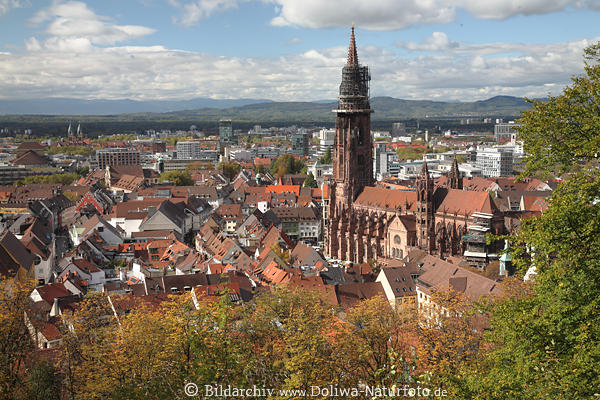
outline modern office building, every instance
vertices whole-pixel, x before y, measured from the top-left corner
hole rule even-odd
[[[232,128],[232,120],[228,119],[221,119],[219,122],[219,132],[220,144],[224,145],[227,144],[237,143],[237,141]]]
[[[106,149],[101,149],[96,151],[96,156],[97,168],[104,169],[108,166],[129,165],[140,165],[140,151],[127,148],[108,148]]]
[[[482,176],[487,177],[509,176],[513,174],[513,152],[512,148],[498,147],[486,147],[477,149],[476,166],[481,170]]]
[[[292,153],[301,157],[308,155],[309,143],[309,135],[300,132],[292,134]]]
[[[319,144],[319,148],[318,155],[320,156],[324,155],[329,148],[333,152],[333,147],[335,140],[335,129],[321,129],[318,134]]]
[[[196,141],[184,141],[180,142],[177,142],[176,147],[177,159],[189,159],[187,160],[197,159],[201,158],[201,154],[203,150],[200,142]]]

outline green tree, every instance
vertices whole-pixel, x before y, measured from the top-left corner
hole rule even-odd
[[[51,155],[57,154],[76,155],[88,156],[92,154],[92,148],[88,146],[71,145],[73,146],[57,146],[49,148],[46,152],[46,154]]]
[[[293,155],[289,154],[284,154],[272,162],[270,170],[273,175],[279,178],[287,174],[295,174],[300,172],[305,166],[303,161],[299,159],[296,159]]]
[[[483,376],[481,397],[491,399],[517,399],[532,398],[576,399],[598,398],[600,383],[600,285],[600,176],[595,172],[586,172],[560,185],[553,195],[549,207],[540,217],[523,221],[522,229],[512,240],[513,256],[521,272],[535,266],[537,274],[532,282],[527,284],[528,295],[513,296],[497,304],[492,313],[492,330],[488,338],[493,347],[482,364]]]
[[[77,175],[82,176],[86,176],[89,174],[90,168],[86,166],[87,167],[81,167],[76,170]]]
[[[160,182],[169,182],[175,186],[190,186],[195,185],[191,175],[188,171],[174,171],[170,171],[162,173],[159,179]]]
[[[312,188],[316,188],[317,187],[317,183],[312,172],[308,173],[307,177],[304,182],[304,187]]]
[[[232,180],[237,176],[241,169],[241,165],[235,162],[231,161],[229,162],[221,162],[219,165],[219,169],[223,171],[224,175],[231,180]]]
[[[600,43],[596,43],[586,49],[584,53],[585,75],[572,78],[572,84],[564,89],[563,93],[555,97],[551,95],[547,101],[528,100],[534,107],[524,112],[518,122],[522,124],[517,135],[524,141],[524,149],[527,163],[523,175],[528,176],[542,170],[548,175],[562,173],[571,169],[575,166],[593,161],[597,162],[600,155],[600,67],[598,63],[600,59]]]
[[[320,158],[320,162],[323,164],[331,164],[332,162],[332,156],[331,147],[328,147],[324,155]]]
[[[397,153],[400,160],[420,160],[423,156],[428,150],[426,147],[408,147],[404,148],[398,148]]]
[[[586,76],[573,79],[573,84],[556,97],[552,97],[546,102],[534,102],[534,107],[523,115],[519,132],[528,155],[525,175],[541,171],[548,174],[573,171],[568,181],[561,183],[551,196],[548,209],[539,217],[524,220],[519,231],[508,239],[511,244],[511,253],[521,278],[526,271],[536,270],[533,279],[524,283],[521,288],[491,307],[491,328],[487,336],[485,349],[471,376],[466,377],[474,397],[492,399],[591,399],[600,396],[600,269],[600,176],[597,165],[588,170],[577,168],[594,160],[600,151],[600,95],[598,57],[600,47],[596,44],[585,50]]]
[[[31,400],[59,400],[61,395],[61,389],[60,380],[56,370],[52,365],[45,361],[41,361],[30,368],[27,374],[24,391],[24,399]]]
[[[71,184],[80,177],[77,173],[58,173],[60,174],[46,175],[35,175],[26,177],[21,180],[16,182],[15,185],[19,186],[31,184],[38,184],[42,183],[49,184],[56,184],[69,185]]]

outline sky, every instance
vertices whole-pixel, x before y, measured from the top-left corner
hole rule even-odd
[[[583,74],[583,49],[599,40],[600,0],[112,0],[90,1],[36,0],[0,0],[0,99],[66,98],[93,99],[174,100],[198,98],[231,99],[267,99],[279,101],[335,100],[347,52],[351,24],[355,24],[359,61],[371,70],[371,96],[388,96],[412,100],[473,101],[500,95],[536,97],[559,94],[573,76]]]

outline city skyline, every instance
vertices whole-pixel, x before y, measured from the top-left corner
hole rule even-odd
[[[583,72],[582,50],[599,39],[593,29],[600,5],[598,1],[576,2],[555,0],[551,2],[521,1],[518,7],[507,1],[489,1],[484,9],[473,1],[455,2],[436,0],[424,4],[415,1],[339,2],[298,2],[293,0],[253,1],[220,0],[204,1],[156,0],[117,2],[35,1],[1,0],[0,8],[0,98],[5,100],[59,97],[90,99],[176,100],[203,97],[219,99],[255,98],[281,101],[334,99],[337,88],[329,82],[340,82],[339,69],[345,62],[349,27],[355,22],[361,62],[372,67],[371,95],[410,99],[471,101],[502,95],[540,97],[560,92],[573,75]]]

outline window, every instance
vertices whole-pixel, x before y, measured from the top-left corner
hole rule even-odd
[[[394,243],[399,245],[400,243],[401,245],[401,237],[399,235],[395,235],[394,238]]]

